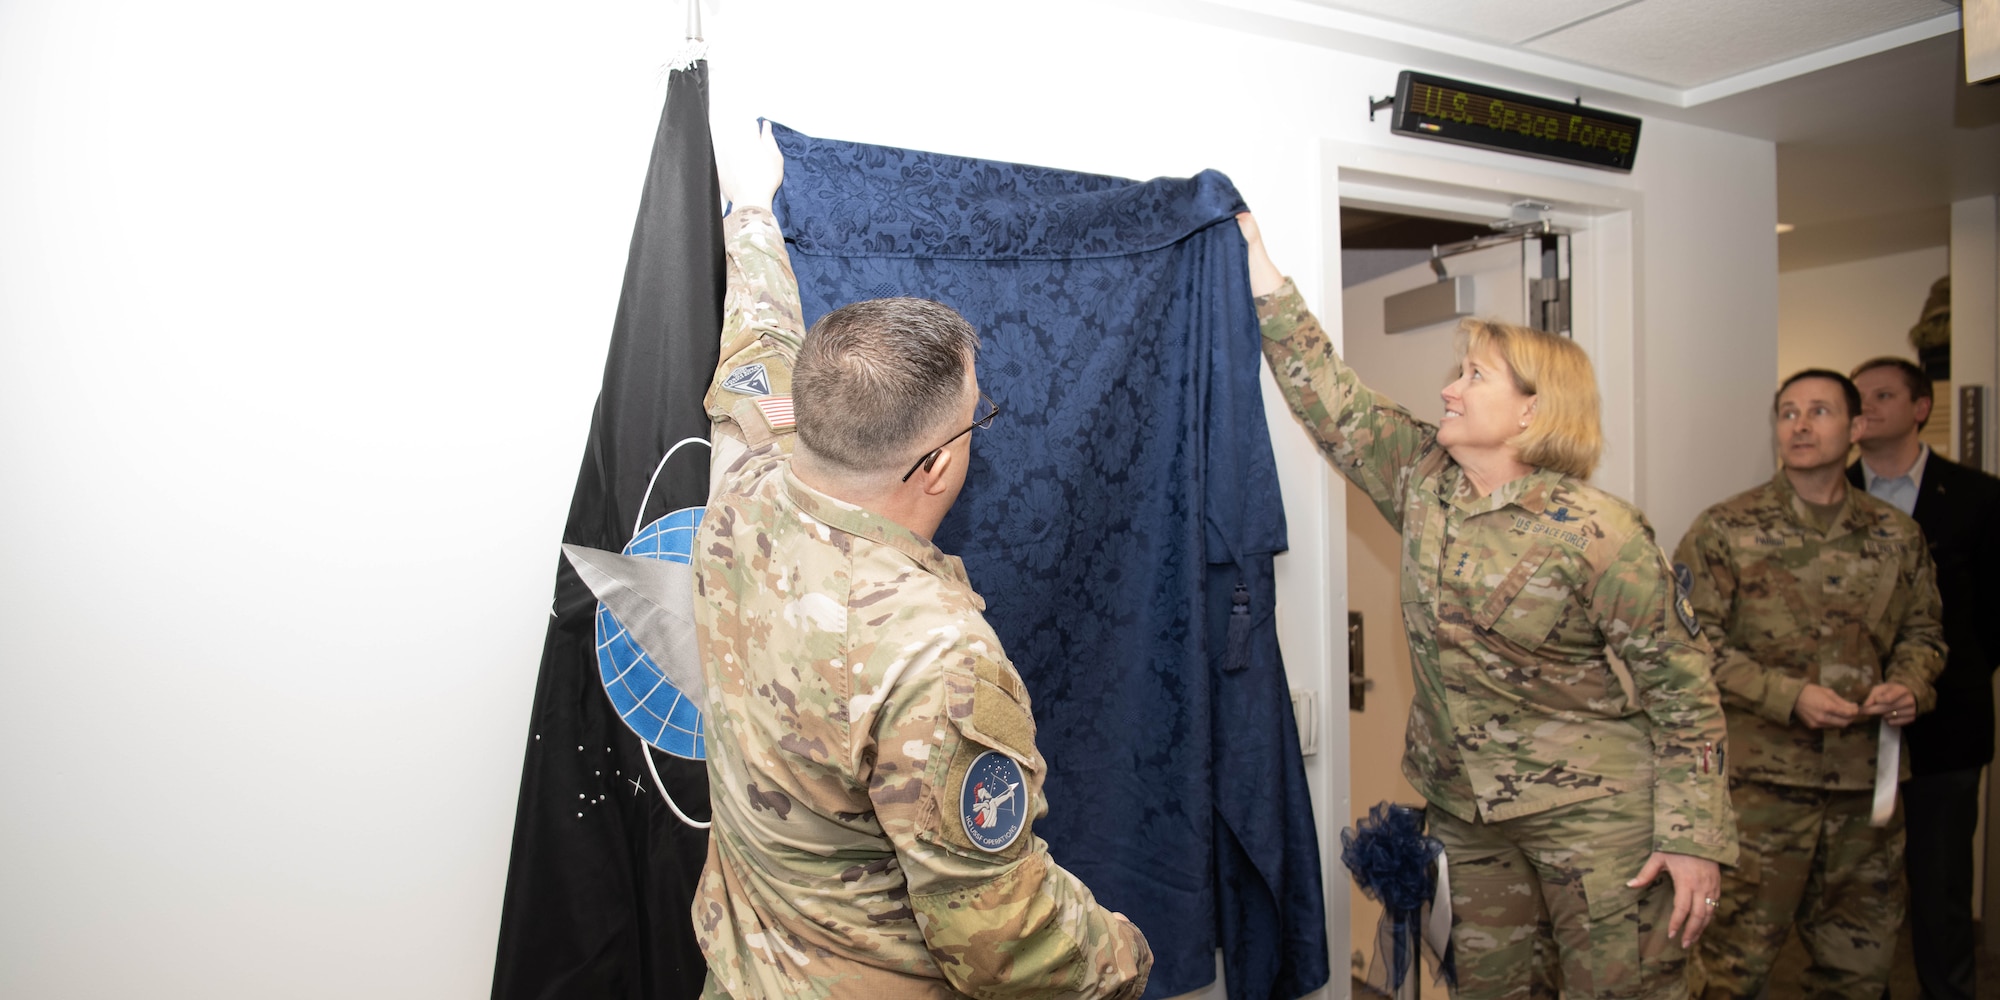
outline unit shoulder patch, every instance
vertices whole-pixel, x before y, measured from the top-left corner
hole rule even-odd
[[[961,787],[960,810],[964,831],[974,847],[989,853],[998,853],[1012,845],[1025,827],[1027,818],[1026,783],[1019,764],[1003,753],[989,749],[975,758],[968,769]]]
[[[1693,584],[1693,573],[1685,563],[1675,562],[1673,568],[1676,590],[1673,602],[1676,614],[1691,637],[1699,636],[1699,627],[1690,596]]]
[[[765,367],[760,361],[740,367],[730,372],[725,378],[722,384],[723,389],[740,394],[751,395],[765,395],[770,393],[770,380]]]

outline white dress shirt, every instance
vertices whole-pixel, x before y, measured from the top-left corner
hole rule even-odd
[[[1878,475],[1865,459],[1861,462],[1865,486],[1870,494],[1889,503],[1907,515],[1913,515],[1926,463],[1930,453],[1929,445],[1920,445],[1919,455],[1903,474],[1893,477]]]

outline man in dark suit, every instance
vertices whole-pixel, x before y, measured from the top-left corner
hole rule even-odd
[[[1910,514],[1923,530],[1936,567],[1948,654],[1945,668],[1936,681],[1937,708],[1904,728],[1913,777],[1902,785],[1908,840],[1906,856],[1915,962],[1924,998],[1974,998],[1975,975],[1972,913],[1974,832],[1978,819],[1979,771],[1993,759],[1995,720],[1991,677],[2000,662],[2000,526],[2000,480],[1932,453],[1917,437],[1934,406],[1932,383],[1919,367],[1905,359],[1882,357],[1862,363],[1851,375],[1863,397],[1864,424],[1858,440],[1862,457],[1848,469],[1849,481]]]

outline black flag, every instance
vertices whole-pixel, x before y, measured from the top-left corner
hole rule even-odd
[[[707,833],[678,819],[675,808],[702,822],[709,816],[705,764],[649,749],[614,707],[599,672],[596,599],[558,554],[553,613],[546,636],[526,750],[493,980],[493,1000],[692,998],[700,993],[706,966],[693,937],[690,909],[707,849]],[[716,366],[725,286],[720,198],[709,135],[705,62],[671,73],[641,198],[603,380],[562,541],[617,552],[661,515],[706,503],[708,448],[683,446],[662,464],[676,443],[709,436],[702,398]]]

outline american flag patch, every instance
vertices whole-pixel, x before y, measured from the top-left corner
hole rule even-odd
[[[793,398],[789,395],[767,396],[754,400],[755,404],[762,412],[769,426],[774,430],[789,428],[795,425]]]

